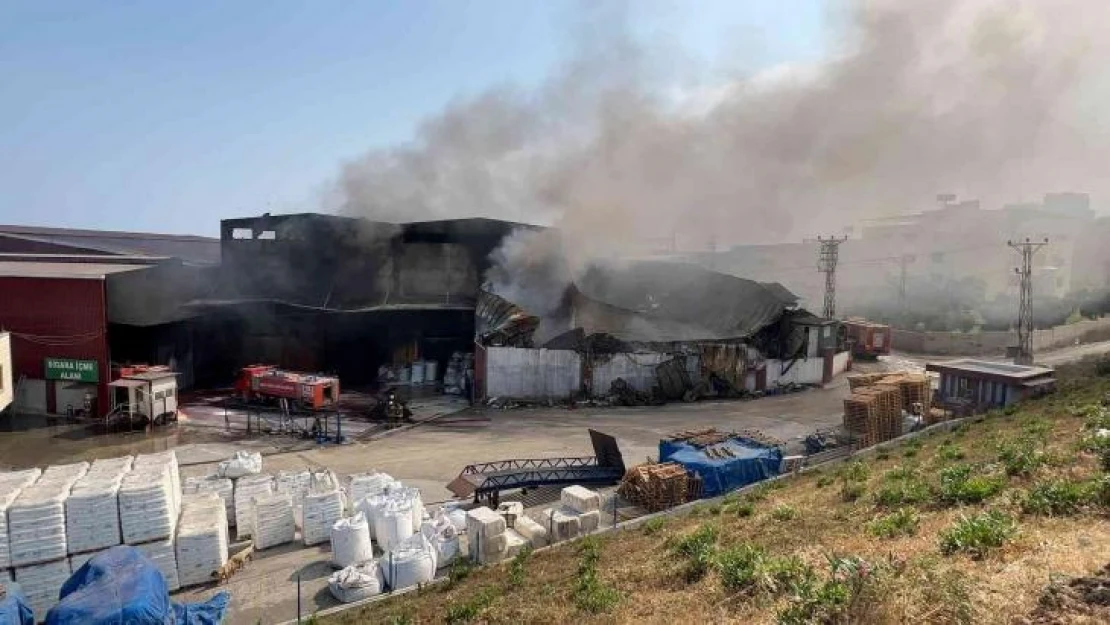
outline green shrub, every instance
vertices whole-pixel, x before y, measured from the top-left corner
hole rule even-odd
[[[876,460],[886,460],[890,458],[890,452],[886,449],[881,449],[876,454]]]
[[[742,544],[724,551],[717,557],[717,568],[721,577],[722,583],[727,590],[734,591],[753,588],[759,585],[760,577],[764,574],[766,554],[760,547],[748,544]]]
[[[1022,511],[1028,514],[1060,516],[1078,513],[1093,497],[1095,492],[1091,484],[1064,480],[1059,480],[1036,484],[1021,500]]]
[[[832,485],[835,481],[835,477],[831,475],[822,475],[817,479],[816,483],[816,487],[820,489]]]
[[[600,544],[595,537],[588,537],[580,543],[579,552],[581,557],[574,594],[575,604],[580,610],[593,614],[598,614],[608,612],[620,602],[620,592],[602,581],[598,573],[598,563],[600,559]]]
[[[966,464],[961,464],[945,468],[940,473],[940,483],[938,496],[941,501],[948,504],[961,504],[980,503],[1001,492],[1005,485],[1001,478],[973,474],[973,467]]]
[[[1030,436],[1024,436],[1015,440],[1005,441],[998,445],[998,460],[1005,468],[1007,475],[1014,476],[1030,476],[1040,467],[1045,464],[1046,459],[1045,455],[1034,438]]]
[[[916,511],[911,508],[901,508],[894,512],[874,520],[868,526],[868,531],[875,536],[882,538],[893,538],[899,536],[911,536],[915,534],[920,523],[920,519]]]
[[[709,515],[716,516],[720,514],[722,510],[722,506],[718,505],[713,505],[706,508]]]
[[[448,587],[451,587],[466,579],[470,575],[474,568],[470,560],[465,557],[459,557],[452,562],[448,571]]]
[[[940,540],[940,548],[942,553],[949,555],[960,552],[966,553],[976,559],[984,557],[990,550],[1001,547],[1015,535],[1017,530],[1016,522],[1008,514],[994,510],[968,517],[963,515],[954,525],[941,533]]]
[[[856,500],[862,496],[865,492],[865,482],[870,476],[870,470],[865,464],[858,460],[846,464],[842,466],[839,472],[839,476],[841,480],[841,498],[846,502],[851,502]]]
[[[642,529],[643,532],[648,535],[654,535],[665,529],[671,518],[663,516],[650,519],[643,524]]]
[[[674,540],[672,548],[675,553],[686,558],[685,576],[688,581],[696,581],[702,578],[709,570],[713,563],[717,550],[717,542],[719,534],[718,527],[706,524],[691,533]]]
[[[777,521],[785,522],[797,518],[798,512],[796,508],[785,504],[775,507],[771,512],[771,518]]]
[[[753,502],[747,501],[736,504],[735,511],[736,516],[744,518],[750,517],[754,514],[755,506]]]
[[[901,480],[887,483],[882,485],[875,495],[876,504],[888,508],[897,506],[921,504],[931,500],[932,494],[930,487],[922,480],[915,478],[913,479]]]
[[[813,575],[797,585],[787,606],[778,612],[777,621],[784,625],[807,625],[815,623],[870,622],[867,611],[874,601],[867,601],[874,593],[879,570],[860,558],[852,557],[847,558],[829,557],[829,571],[827,579],[820,583]]]
[[[532,546],[526,545],[518,554],[513,557],[508,568],[508,583],[510,587],[517,588],[523,586],[525,581],[526,565],[532,553]]]
[[[885,481],[897,481],[914,479],[918,477],[919,473],[918,468],[914,465],[901,465],[892,469],[885,473],[883,477]]]
[[[937,456],[941,461],[957,461],[965,459],[965,454],[960,447],[951,441],[946,441],[938,447]]]

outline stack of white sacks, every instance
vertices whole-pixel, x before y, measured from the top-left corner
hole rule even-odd
[[[33,484],[41,474],[40,470],[36,468],[31,470],[0,473],[0,570],[5,571],[12,566],[9,545],[8,518],[8,510],[23,490]]]
[[[288,495],[292,504],[296,528],[302,527],[303,519],[303,508],[304,498],[308,491],[309,483],[311,479],[311,472],[306,471],[279,471],[275,477],[274,484],[274,493]]]
[[[379,565],[386,583],[394,591],[430,582],[434,579],[437,566],[436,551],[422,534],[418,533],[406,539],[386,553],[380,561]]]
[[[15,572],[15,580],[21,587],[26,596],[35,616],[36,622],[44,621],[47,613],[58,601],[61,588],[68,579],[71,573],[68,559],[63,558],[52,562],[17,568]]]
[[[460,551],[460,541],[459,532],[447,516],[446,511],[441,509],[434,519],[426,521],[422,525],[420,533],[435,552],[437,568],[443,568],[448,566],[458,558]]]
[[[132,457],[95,460],[88,472],[75,483],[66,502],[67,552],[72,555],[99,551],[121,543],[120,521],[118,507],[118,491],[124,476],[132,467]]]
[[[70,574],[69,560],[62,553],[66,551],[65,520],[65,502],[72,487],[88,470],[88,463],[80,463],[48,467],[34,483],[24,487],[8,509],[8,528],[9,552],[15,580],[21,586],[36,617],[42,619],[50,608],[57,602],[60,589]],[[29,481],[26,474],[22,481]]]
[[[255,548],[262,550],[275,546],[291,542],[295,539],[296,528],[294,519],[292,502],[289,495],[279,494],[257,496],[252,501],[250,522],[252,538]]]
[[[232,479],[213,475],[201,477],[189,477],[185,479],[183,486],[183,495],[207,493],[216,493],[225,504],[225,516],[228,522],[234,523],[235,518],[234,495],[234,485]]]
[[[588,534],[597,530],[600,524],[600,496],[595,492],[580,486],[571,486],[561,490],[561,507],[544,510],[542,522],[547,532],[548,539],[553,543],[568,540],[583,534]]]
[[[234,498],[237,538],[241,540],[252,537],[253,502],[256,498],[269,496],[274,493],[272,476],[265,474],[243,476],[235,480]]]
[[[88,463],[48,467],[34,484],[23,489],[8,509],[8,529],[9,551],[12,567],[22,567],[65,559],[67,554],[66,535],[65,502],[73,485],[88,469]]]
[[[342,518],[345,507],[344,496],[332,474],[328,472],[319,472],[312,475],[307,493],[304,497],[303,504],[302,541],[307,546],[318,544],[329,540],[332,526]]]
[[[176,458],[172,451],[167,453],[136,457],[131,473],[125,474],[118,492],[119,510],[123,542],[132,545],[173,538],[181,495]]]
[[[135,458],[131,472],[124,476],[118,494],[122,538],[124,543],[135,546],[162,572],[169,590],[174,591],[180,588],[176,559],[174,540],[182,493],[176,454],[172,451],[154,454],[140,455]]]
[[[176,555],[178,575],[181,586],[188,586],[210,582],[213,578],[213,574],[227,563],[229,540],[225,502],[214,492],[184,495],[177,532]]]
[[[175,544],[172,537],[135,545],[155,566],[163,574],[168,590],[172,592],[180,589],[181,585],[178,572]]]

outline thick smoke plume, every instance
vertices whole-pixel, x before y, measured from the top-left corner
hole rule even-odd
[[[583,52],[537,90],[502,88],[451,104],[442,114],[425,122],[411,144],[373,152],[345,166],[338,181],[343,212],[388,220],[482,216],[555,225],[562,234],[555,243],[511,242],[500,251],[500,262],[529,268],[524,274],[567,278],[563,271],[535,269],[557,257],[574,271],[592,261],[667,247],[672,239],[689,248],[786,241],[842,228],[856,219],[930,207],[938,191],[981,198],[988,207],[1057,190],[1089,191],[1096,205],[1110,196],[1110,181],[1101,170],[1110,157],[1110,82],[1101,67],[1110,39],[1110,12],[1090,0],[860,0],[847,7],[847,19],[831,39],[838,44],[820,64],[778,67],[673,94],[681,78],[653,45],[618,36],[585,41]],[[505,285],[529,277],[502,273]]]

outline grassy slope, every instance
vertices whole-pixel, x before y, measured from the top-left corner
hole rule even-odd
[[[1030,488],[1053,479],[1091,480],[1100,474],[1097,457],[1077,451],[1085,422],[1071,408],[1096,403],[1110,387],[1105,379],[1088,379],[1069,383],[1054,397],[1025,404],[1015,415],[994,414],[955,433],[925,436],[920,443],[862,457],[869,470],[864,494],[854,502],[843,501],[840,478],[832,479],[833,468],[787,480],[784,487],[765,491],[748,518],[736,513],[744,505],[702,506],[692,514],[672,518],[665,524],[599,536],[601,583],[619,590],[620,601],[602,613],[592,614],[575,605],[581,558],[578,545],[567,545],[533,555],[524,566],[523,581],[513,585],[508,565],[474,571],[462,580],[324,619],[330,623],[437,623],[446,621],[496,623],[631,623],[774,622],[792,601],[790,589],[771,592],[725,590],[718,567],[692,582],[687,574],[688,558],[676,552],[675,541],[708,524],[719,529],[715,553],[746,542],[763,547],[771,556],[800,556],[821,580],[829,577],[828,554],[856,555],[872,563],[892,563],[855,594],[858,598],[847,612],[852,620],[877,623],[933,622],[1005,623],[1030,612],[1050,578],[1086,574],[1110,562],[1110,530],[1104,505],[1091,503],[1076,513],[1054,517],[1023,513],[1021,499]],[[875,493],[892,480],[888,472],[901,467],[915,467],[923,482],[938,489],[940,469],[960,463],[974,464],[976,473],[1005,481],[1004,490],[978,505],[953,506],[938,502],[936,496],[914,506],[921,521],[914,536],[876,538],[867,530],[868,523],[892,510],[876,505]],[[1018,521],[1018,533],[1011,541],[978,560],[963,554],[943,555],[938,536],[961,517],[989,509],[1008,511]],[[998,456],[998,444],[1036,435],[1040,429],[1049,461],[1028,476],[1007,476]],[[945,441],[963,455],[937,452]]]

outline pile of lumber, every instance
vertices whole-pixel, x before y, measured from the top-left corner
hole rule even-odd
[[[847,376],[850,390],[854,391],[858,388],[870,386],[874,384],[879,380],[887,376],[887,373],[860,373]]]
[[[633,467],[627,471],[618,489],[619,496],[651,512],[667,509],[697,498],[700,493],[687,471],[679,463],[662,463],[660,464],[644,464]]]

